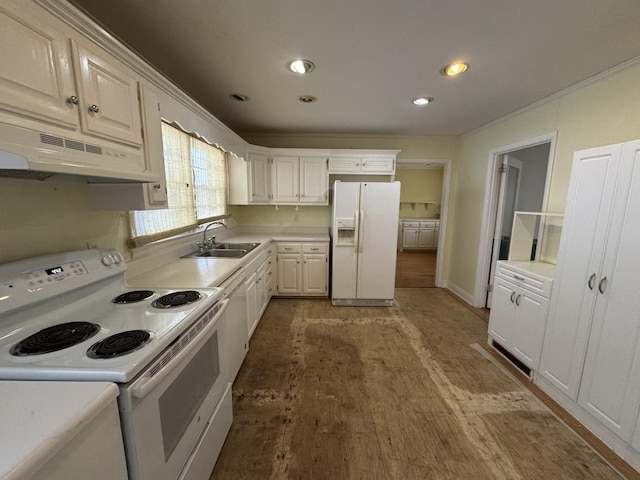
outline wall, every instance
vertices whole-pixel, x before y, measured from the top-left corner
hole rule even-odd
[[[396,169],[396,180],[401,182],[401,197],[400,218],[405,218],[409,219],[418,218],[439,218],[442,193],[443,172],[443,168],[434,168],[399,166]]]
[[[475,279],[482,218],[483,199],[485,195],[486,178],[491,150],[555,131],[557,136],[547,212],[564,212],[572,159],[574,151],[640,138],[640,63],[636,61],[620,68],[611,73],[556,95],[547,101],[462,136],[459,153],[453,165],[453,175],[451,217],[447,255],[449,260],[448,283],[453,289],[470,299],[476,288]]]

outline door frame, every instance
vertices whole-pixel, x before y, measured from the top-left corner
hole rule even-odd
[[[488,276],[490,279],[495,270],[499,256],[502,234],[504,227],[503,220],[506,203],[506,191],[508,186],[509,174],[509,168],[512,167],[518,170],[518,174],[514,202],[514,208],[518,203],[519,193],[520,187],[523,163],[508,153],[500,156],[501,163],[500,167],[506,169],[504,178],[507,181],[501,181],[499,186],[498,197],[496,204],[496,215],[494,229],[492,250]],[[486,306],[490,308],[492,297],[492,293],[490,290],[487,294]]]
[[[549,143],[550,144],[545,183],[545,188],[542,205],[543,213],[547,210],[549,190],[553,167],[557,137],[557,130],[543,135],[493,149],[489,152],[487,173],[485,185],[485,193],[483,205],[480,238],[478,250],[473,305],[482,308],[486,305],[487,288],[491,259],[491,251],[494,239],[495,226],[497,211],[497,205],[501,182],[501,176],[498,171],[503,155],[527,148]]]
[[[434,165],[441,165],[443,168],[442,193],[440,211],[440,224],[438,242],[438,247],[436,251],[436,263],[435,286],[440,287],[444,286],[443,276],[447,231],[449,200],[452,164],[452,160],[448,159],[397,159],[396,164],[396,168],[401,167],[428,167]],[[396,179],[394,174],[393,180]]]

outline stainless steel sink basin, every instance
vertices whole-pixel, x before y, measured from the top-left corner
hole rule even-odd
[[[216,243],[213,248],[202,251],[196,251],[183,256],[182,258],[241,258],[261,244],[259,243]]]
[[[213,248],[216,250],[245,250],[250,251],[254,249],[260,245],[260,243],[215,243]]]

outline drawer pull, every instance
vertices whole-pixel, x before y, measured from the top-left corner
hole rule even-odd
[[[521,281],[525,281],[525,278],[514,274],[513,277],[517,280]]]

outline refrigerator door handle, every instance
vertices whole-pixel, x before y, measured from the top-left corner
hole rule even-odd
[[[360,219],[359,214],[359,209],[354,212],[355,221],[354,219],[354,253],[356,254],[358,253],[359,243],[359,230],[360,226],[359,223]]]
[[[363,249],[364,229],[364,211],[360,209],[359,215],[360,219],[358,240],[359,248],[359,253],[362,253]]]

